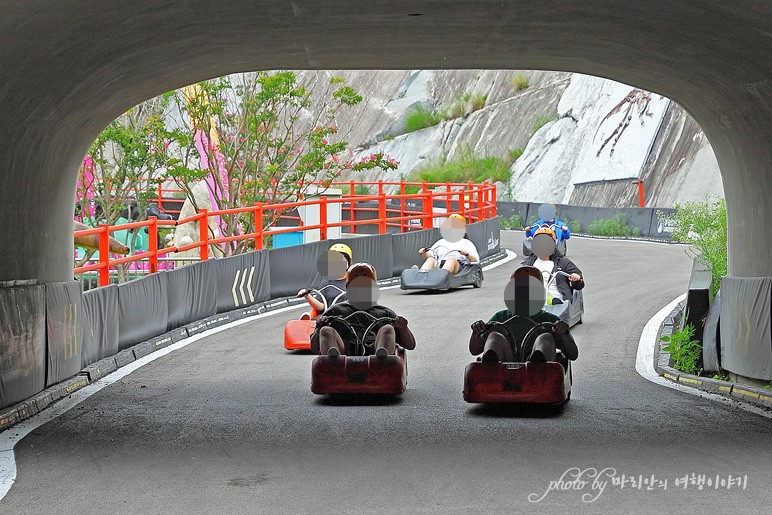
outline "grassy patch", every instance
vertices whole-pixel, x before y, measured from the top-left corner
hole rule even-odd
[[[500,224],[502,229],[521,229],[523,226],[522,220],[517,212],[510,217],[506,218],[502,217]]]
[[[529,87],[529,82],[527,76],[522,72],[517,72],[512,74],[509,78],[509,82],[512,88],[516,91],[521,91]]]
[[[435,111],[428,111],[420,107],[413,110],[407,117],[405,121],[405,128],[408,133],[417,131],[421,129],[437,125],[443,119],[441,115]]]
[[[572,234],[573,233],[580,233],[582,229],[581,221],[577,220],[569,220],[568,219],[567,224]]]
[[[479,110],[485,107],[487,99],[487,95],[477,94],[471,97],[469,101],[472,112]]]
[[[522,156],[524,149],[520,147],[516,147],[516,148],[509,150],[508,155],[510,159],[510,160],[513,164],[518,158]]]
[[[437,183],[452,182],[458,183],[469,182],[481,183],[487,180],[492,182],[499,181],[507,183],[511,175],[509,162],[505,158],[493,156],[479,157],[474,156],[471,152],[466,152],[459,158],[455,160],[423,167],[413,171],[410,175],[410,181],[420,181],[424,180]]]
[[[618,213],[614,218],[597,220],[593,221],[587,228],[588,233],[595,235],[608,236],[631,236],[631,231],[627,223],[625,215],[622,213]]]

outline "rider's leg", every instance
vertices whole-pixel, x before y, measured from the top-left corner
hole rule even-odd
[[[376,353],[378,352],[378,348],[382,347],[385,348],[388,355],[394,355],[396,352],[396,335],[393,326],[389,325],[383,325],[376,335],[375,346]]]
[[[449,271],[452,274],[456,274],[460,269],[460,265],[455,258],[447,258],[444,263],[442,268]]]
[[[498,358],[497,361],[504,361],[509,362],[514,361],[514,356],[508,340],[503,334],[492,330],[486,338],[483,354],[483,360],[485,361],[486,353],[489,357],[491,351]]]
[[[556,347],[555,338],[549,333],[544,333],[537,337],[534,343],[532,352],[528,360],[536,362],[551,361],[555,361],[556,357]]]
[[[320,352],[323,356],[329,354],[329,349],[332,347],[337,347],[339,354],[346,354],[345,346],[338,332],[333,328],[329,326],[325,326],[320,329],[319,334],[319,342]]]
[[[430,270],[436,267],[436,261],[433,257],[429,257],[429,259],[428,257],[422,266],[421,265],[421,270]]]

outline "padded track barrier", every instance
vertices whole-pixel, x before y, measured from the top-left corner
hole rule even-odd
[[[208,273],[211,269],[206,261],[182,267],[167,273],[167,302],[168,308],[167,329],[173,329],[215,314],[217,309],[216,284],[216,274]]]
[[[119,350],[122,350],[142,341],[165,332],[167,327],[168,310],[166,272],[160,272],[119,285],[118,290]]]
[[[772,329],[769,324],[772,314],[772,277],[751,278],[726,276],[721,279],[722,300],[720,308],[721,365],[726,370],[747,377],[768,381],[772,380]]]
[[[721,369],[720,354],[720,326],[719,319],[721,307],[721,292],[718,291],[708,311],[704,326],[702,341],[703,345],[702,349],[703,369],[706,371],[717,371]]]
[[[377,275],[379,279],[383,279],[391,277],[393,269],[392,235],[388,234],[371,236],[364,238],[353,238],[340,241],[350,246],[352,250],[353,258],[354,263],[362,261],[371,263],[376,269]],[[331,245],[337,241],[328,240],[325,250]],[[318,284],[318,280],[314,284]]]
[[[269,273],[269,251],[261,250],[207,262],[203,264],[210,265],[206,272],[216,277],[216,312],[221,313],[254,304],[269,299],[271,291],[271,281]]]
[[[77,374],[82,368],[81,353],[84,329],[82,303],[83,298],[81,284],[76,281],[63,283],[45,283],[46,293],[47,362],[46,387],[64,380]]]
[[[270,288],[270,298],[275,298],[294,295],[302,288],[318,285],[321,278],[316,269],[316,263],[321,253],[329,248],[334,242],[328,240],[289,247],[270,249],[269,254],[271,283]],[[354,253],[354,261],[359,261],[361,257]],[[348,244],[349,240],[344,241]]]
[[[46,300],[45,287],[41,285],[0,287],[0,409],[30,397],[45,388],[46,372],[46,333],[45,310]]]
[[[413,265],[421,266],[425,260],[417,251],[422,247],[429,247],[441,237],[439,229],[430,229],[428,230],[414,231],[405,233],[395,234],[391,236],[391,242],[393,259],[392,276],[399,276],[403,270],[409,268]]]
[[[83,332],[83,343],[81,353],[81,366],[85,367],[105,357],[115,355],[119,349],[118,288],[115,284],[84,292],[82,304],[83,320],[84,327]]]
[[[499,252],[500,248],[500,219],[494,218],[467,225],[467,234],[469,239],[475,244],[481,259]]]

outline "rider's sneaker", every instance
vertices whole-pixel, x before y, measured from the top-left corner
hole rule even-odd
[[[338,348],[336,347],[330,347],[328,350],[327,355],[330,357],[338,357],[340,354],[340,352]]]
[[[378,347],[375,352],[375,355],[378,357],[384,357],[388,356],[388,352],[386,348],[384,347]]]
[[[497,354],[494,349],[489,349],[483,353],[481,360],[482,362],[487,363],[499,362],[499,359]]]

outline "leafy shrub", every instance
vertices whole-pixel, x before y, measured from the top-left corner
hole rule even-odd
[[[443,118],[435,111],[428,111],[421,107],[417,107],[406,117],[405,124],[406,132],[414,132],[419,130],[425,128],[437,125]]]
[[[357,184],[355,187],[355,194],[358,195],[371,195],[370,187],[364,184]]]
[[[528,88],[529,84],[527,76],[522,72],[518,72],[511,75],[509,79],[510,84],[515,91],[521,91]]]
[[[580,233],[582,229],[581,222],[578,220],[568,220],[567,223],[571,233]]]
[[[631,236],[631,231],[626,221],[626,216],[622,213],[618,213],[614,218],[595,220],[588,226],[587,231],[591,234],[605,236]]]
[[[536,117],[534,121],[532,126],[531,135],[534,135],[540,129],[550,122],[554,120],[554,116],[545,115],[541,115]]]
[[[687,324],[682,330],[674,331],[671,336],[664,336],[660,339],[669,344],[664,350],[670,353],[676,369],[689,374],[698,375],[701,371],[700,363],[702,354],[702,348],[700,342],[692,338],[694,334],[694,328],[691,324]]]
[[[727,274],[727,233],[726,204],[725,199],[720,199],[711,204],[707,200],[703,203],[686,203],[682,205],[676,204],[677,211],[674,217],[675,227],[671,234],[673,239],[684,242],[692,246],[687,252],[693,260],[705,266],[712,274],[711,292],[714,296],[720,286],[720,279]],[[660,221],[664,221],[665,215],[658,211],[657,215]]]

